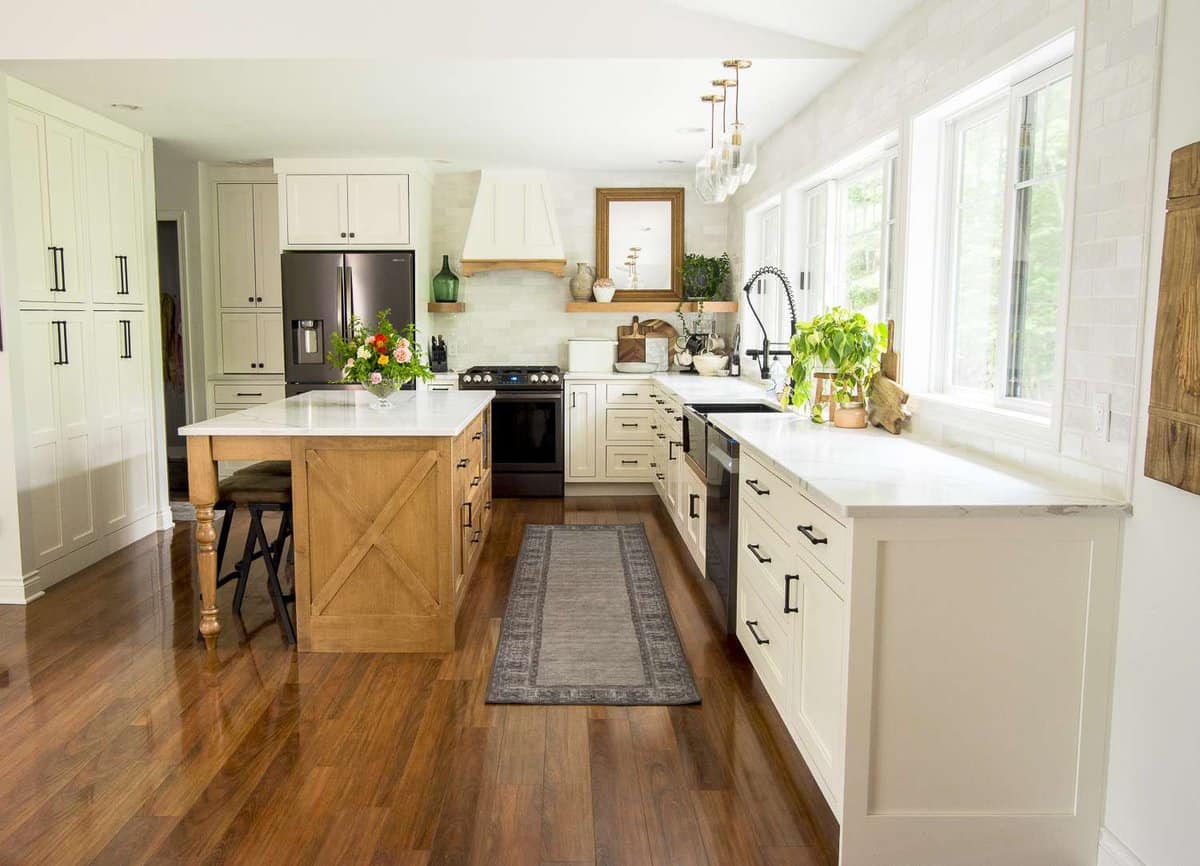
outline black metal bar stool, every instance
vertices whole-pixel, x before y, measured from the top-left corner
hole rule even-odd
[[[291,487],[290,464],[285,461],[267,461],[239,470],[220,482],[218,499],[215,508],[224,514],[217,550],[217,570],[219,576],[234,512],[240,506],[246,507],[250,516],[250,525],[242,556],[232,572],[218,577],[217,586],[237,580],[232,608],[240,616],[250,569],[254,561],[261,558],[267,571],[268,590],[277,616],[289,642],[296,644],[295,626],[287,608],[287,603],[294,600],[294,593],[284,593],[277,574],[292,535]],[[281,512],[281,523],[274,542],[270,541],[262,521],[263,515],[269,512]]]

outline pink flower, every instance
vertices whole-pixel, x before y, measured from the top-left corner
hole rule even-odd
[[[380,372],[376,371],[370,374],[369,379],[369,383],[372,385],[378,385],[382,383],[382,376]]]
[[[400,337],[397,342],[397,346],[406,350],[410,349],[411,345],[409,341],[404,337]]]
[[[398,345],[396,349],[393,352],[393,356],[397,363],[406,363],[410,361],[412,357],[412,353],[408,347],[404,345]]]

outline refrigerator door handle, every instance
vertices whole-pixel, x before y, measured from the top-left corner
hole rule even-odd
[[[346,293],[344,269],[341,265],[336,268],[338,288],[338,310],[339,330],[340,336],[344,339],[348,339],[349,328],[348,327],[348,317],[346,309]]]
[[[345,316],[348,332],[352,332],[351,323],[352,318],[355,314],[354,303],[353,274],[353,267],[347,264],[344,269],[345,273],[345,293],[347,310]]]

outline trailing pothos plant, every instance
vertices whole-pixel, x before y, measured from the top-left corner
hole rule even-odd
[[[812,400],[813,374],[821,369],[833,373],[832,386],[835,399],[839,404],[854,401],[867,391],[874,376],[879,372],[881,357],[887,343],[887,325],[883,323],[870,323],[863,314],[836,307],[810,320],[798,323],[790,342],[792,361],[788,372],[792,383],[784,392],[782,400],[785,405],[802,406]],[[817,422],[823,421],[823,406],[813,404],[812,419]]]

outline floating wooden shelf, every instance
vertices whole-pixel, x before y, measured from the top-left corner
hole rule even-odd
[[[427,308],[430,313],[453,313],[464,312],[467,305],[463,302],[429,302]]]
[[[680,304],[676,299],[671,301],[616,301],[607,303],[595,302],[578,302],[574,301],[566,303],[566,313],[634,313],[663,312],[674,313]],[[738,309],[738,301],[705,301],[703,311],[711,313],[735,313]],[[697,312],[698,303],[694,301],[686,301],[683,305],[683,312]]]

